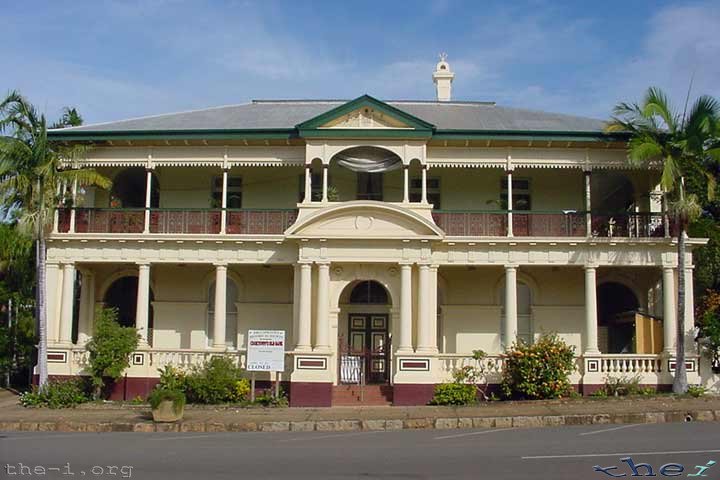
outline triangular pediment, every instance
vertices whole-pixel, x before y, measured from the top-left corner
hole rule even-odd
[[[411,211],[399,207],[384,205],[380,202],[362,201],[348,202],[341,205],[325,208],[300,219],[285,233],[292,237],[312,238],[389,239],[441,238],[443,233],[433,222]]]
[[[385,134],[395,132],[401,135],[410,133],[415,134],[430,135],[434,126],[423,120],[407,113],[398,108],[367,95],[363,96],[339,106],[300,124],[297,127],[302,136],[311,136],[330,131],[338,132],[381,131]]]

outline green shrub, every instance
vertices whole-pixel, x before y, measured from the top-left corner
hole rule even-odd
[[[477,402],[477,387],[473,384],[451,383],[444,383],[435,386],[434,395],[430,403],[432,405],[468,405]]]
[[[152,409],[157,409],[161,402],[167,400],[172,401],[174,414],[179,414],[184,407],[186,402],[186,396],[182,391],[165,388],[158,386],[149,394],[148,401]]]
[[[238,382],[242,380],[242,369],[236,366],[233,360],[228,357],[216,356],[201,366],[194,366],[185,376],[184,382],[188,399],[191,403],[215,404],[233,402],[237,401]]]
[[[688,388],[687,393],[691,396],[697,398],[704,396],[707,392],[706,388],[700,385],[689,385]]]
[[[89,353],[89,369],[94,389],[94,399],[101,398],[103,388],[108,380],[117,380],[121,378],[123,373],[129,366],[131,353],[138,347],[139,336],[135,328],[121,326],[117,321],[117,309],[102,308],[97,310],[95,329],[92,339],[88,342],[86,347]]]
[[[640,383],[640,379],[639,375],[631,377],[625,376],[613,377],[608,375],[605,379],[605,383],[603,388],[608,396],[622,396],[638,394],[641,389],[639,385]]]
[[[266,407],[287,407],[289,404],[287,397],[284,392],[281,392],[278,398],[275,398],[271,390],[267,390],[257,396],[255,400],[255,404],[260,405]]]
[[[568,345],[555,334],[544,334],[532,345],[520,341],[513,344],[505,354],[505,361],[501,386],[504,396],[508,398],[531,399],[541,399],[566,397],[570,395],[572,390],[569,378],[575,367],[575,360],[574,347]]]
[[[245,378],[238,380],[235,384],[235,389],[234,393],[233,400],[237,402],[244,402],[248,400],[251,389],[251,384],[249,380]]]
[[[81,378],[67,380],[49,381],[44,387],[40,388],[34,386],[32,390],[21,395],[19,402],[25,407],[46,407],[54,409],[61,408],[70,408],[89,401],[87,393],[87,385],[85,380]]]
[[[158,387],[171,390],[185,391],[187,387],[186,375],[182,370],[170,365],[168,365],[158,370],[160,375]]]

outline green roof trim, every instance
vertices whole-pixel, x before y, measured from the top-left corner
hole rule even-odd
[[[610,133],[595,131],[535,131],[529,130],[521,131],[505,130],[507,131],[487,130],[437,130],[433,135],[433,140],[500,140],[545,141],[568,141],[583,142],[596,141],[600,142],[627,141],[630,137],[629,133],[617,132]]]
[[[366,94],[301,123],[296,126],[303,136],[306,131],[317,129],[323,125],[337,118],[363,107],[368,106],[400,121],[408,125],[416,130],[421,130],[432,131],[435,127],[431,124],[400,109],[379,100]]]

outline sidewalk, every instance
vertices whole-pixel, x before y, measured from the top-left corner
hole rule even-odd
[[[160,431],[204,432],[223,431],[304,431],[389,430],[423,428],[511,428],[590,424],[657,423],[691,421],[720,421],[720,397],[678,398],[670,396],[598,399],[572,399],[560,400],[486,403],[470,407],[344,407],[322,408],[254,408],[249,409],[226,407],[186,406],[184,420],[175,424],[153,424],[148,406],[137,406],[113,404],[89,404],[73,409],[27,409],[17,404],[17,397],[9,391],[0,390],[0,431],[75,431],[82,432],[137,431],[147,432]]]

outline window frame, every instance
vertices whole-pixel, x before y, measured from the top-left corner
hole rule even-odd
[[[532,183],[530,178],[525,177],[512,178],[512,186],[513,206],[512,211],[532,211]],[[500,178],[500,205],[502,210],[509,210],[507,198],[508,198],[508,185],[507,176],[505,176]],[[520,206],[516,203],[523,200],[527,201],[525,206]],[[526,182],[527,186],[522,188],[517,186],[521,182]]]

